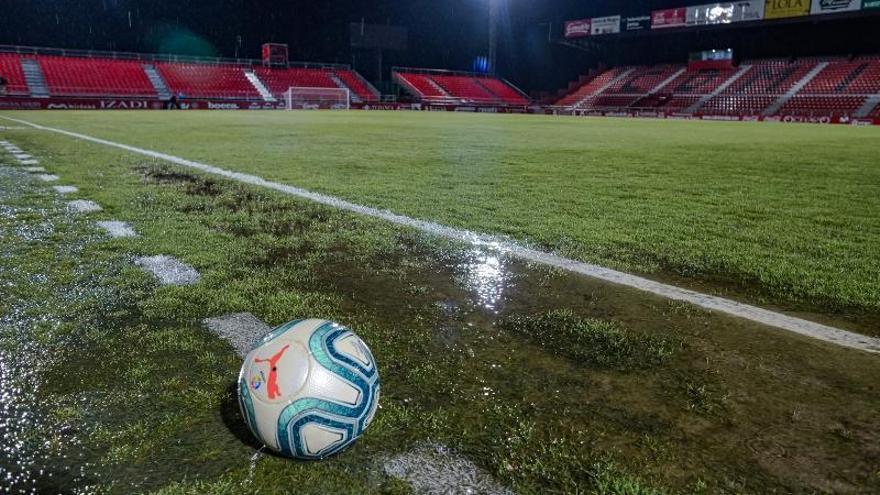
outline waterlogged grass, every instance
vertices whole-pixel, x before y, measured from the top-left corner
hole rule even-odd
[[[287,493],[408,493],[408,484],[385,476],[382,460],[426,442],[445,444],[520,494],[583,493],[643,495],[663,493],[871,493],[880,490],[876,461],[880,453],[880,396],[875,385],[880,368],[877,358],[553,270],[515,264],[505,258],[488,265],[465,247],[264,190],[220,180],[116,150],[33,131],[3,133],[80,191],[69,198],[96,200],[105,210],[87,219],[56,213],[71,224],[34,243],[4,235],[0,270],[13,283],[0,286],[0,308],[9,313],[23,305],[35,317],[50,317],[33,332],[0,330],[0,344],[26,346],[40,368],[31,377],[46,425],[29,433],[33,443],[65,447],[40,453],[67,484],[40,479],[47,492],[64,485],[108,493]],[[304,315],[332,319],[351,326],[371,345],[383,377],[382,407],[366,436],[343,455],[322,463],[301,463],[259,454],[239,415],[232,386],[240,364],[228,345],[201,327],[202,318],[247,310],[273,325]],[[130,263],[134,255],[170,254],[199,269],[203,279],[191,288],[161,287]],[[130,221],[141,237],[112,240],[100,236],[92,220]],[[18,205],[55,206],[52,193],[36,191],[16,199]],[[15,221],[40,226],[47,215],[29,210]],[[502,293],[492,310],[480,299],[487,289]],[[86,301],[71,296],[84,287],[94,294]]]
[[[457,227],[506,235],[574,258],[665,278],[761,303],[821,312],[880,313],[880,157],[877,153],[880,129],[837,126],[780,125],[484,115],[360,112],[201,112],[179,113],[149,112],[10,113],[22,118],[195,159]]]
[[[667,361],[681,344],[674,343],[672,339],[635,334],[613,321],[580,318],[570,310],[563,309],[536,316],[514,317],[501,324],[509,331],[517,333],[583,365],[606,369],[627,370],[653,367]]]

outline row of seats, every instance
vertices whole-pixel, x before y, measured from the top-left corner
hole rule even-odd
[[[880,94],[880,56],[851,59],[826,59],[818,58],[797,60],[773,59],[744,62],[744,69],[687,69],[682,65],[664,65],[644,67],[620,67],[607,70],[584,82],[557,101],[556,105],[571,108],[605,110],[626,110],[647,109],[679,113],[696,105],[703,99],[709,100],[698,108],[698,112],[730,115],[743,114],[761,114],[786,93],[796,93],[779,111],[784,114],[801,115],[851,115],[862,107],[868,95]],[[813,76],[803,88],[796,86],[809,75]]]
[[[246,77],[244,71],[241,67],[232,65],[217,65],[170,63],[156,63],[156,67],[171,92],[184,95],[188,98],[210,98],[215,97],[245,99],[257,99],[261,96]]]
[[[596,94],[629,69],[628,67],[616,67],[602,72],[592,78],[586,80],[577,88],[569,93],[555,104],[559,106],[573,106],[590,96]]]
[[[865,103],[866,98],[862,96],[796,96],[787,102],[782,108],[780,113],[791,115],[799,115],[814,116],[818,115],[833,116],[838,116],[851,115]]]
[[[37,58],[46,82],[52,94],[62,94],[120,96],[131,96],[156,97],[157,93],[146,74],[141,62],[133,61],[92,58],[72,58],[56,56],[41,56]]]
[[[643,94],[648,93],[659,85],[682,69],[681,65],[661,65],[663,66],[644,67],[638,68],[626,76],[615,81],[605,92],[611,94]]]
[[[280,95],[293,86],[329,88],[341,88],[334,78],[350,89],[361,101],[378,101],[379,95],[352,70],[327,68],[273,68],[232,65],[196,63],[152,62],[170,92],[192,98],[241,99],[260,99],[261,95],[247,77],[246,71],[253,70],[272,94]],[[104,58],[84,58],[48,55],[0,53],[0,75],[7,80],[7,93],[11,95],[29,95],[30,91],[24,75],[22,60],[36,60],[51,96],[158,97],[156,89],[148,76],[143,62],[135,60],[123,60]]]
[[[442,102],[453,101],[480,104],[500,104],[522,106],[529,104],[527,98],[518,90],[502,80],[486,76],[418,73],[408,72],[395,72],[394,76],[401,85],[420,100]]]

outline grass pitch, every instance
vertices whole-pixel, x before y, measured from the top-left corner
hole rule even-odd
[[[402,113],[301,113],[267,112],[161,113],[71,113],[14,113],[34,121],[222,166],[450,226],[506,235],[584,261],[673,280],[763,304],[820,312],[880,313],[880,137],[880,129],[837,126],[777,125],[485,115]]]
[[[35,156],[63,182],[80,188],[66,199],[94,199],[105,211],[89,216],[71,216],[48,186],[9,166],[0,175],[0,275],[0,381],[4,401],[0,429],[16,440],[0,449],[0,468],[45,491],[73,489],[103,493],[283,493],[410,493],[411,486],[384,471],[383,460],[433,444],[447,445],[517,493],[598,493],[602,494],[872,492],[880,490],[878,358],[549,269],[530,265],[303,201],[182,170],[139,156],[34,130],[8,130],[0,134]],[[442,223],[508,235],[568,254],[833,318],[848,317],[868,334],[877,312],[877,252],[876,183],[875,129],[458,115],[335,113],[45,113],[18,117],[248,172]],[[344,455],[323,463],[300,463],[259,455],[238,414],[232,387],[239,364],[229,346],[201,328],[201,318],[247,310],[273,325],[304,314],[329,318],[351,326],[372,345],[383,377],[383,406],[367,435]],[[170,254],[199,269],[203,280],[191,287],[160,287],[130,262],[137,255]],[[137,239],[108,239],[92,224],[97,220],[124,220],[141,233]],[[787,284],[739,272],[771,264]],[[819,210],[834,215],[826,230],[816,230]],[[781,166],[766,158],[789,149]]]

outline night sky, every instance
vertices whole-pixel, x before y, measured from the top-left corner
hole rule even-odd
[[[289,43],[292,60],[351,64],[374,81],[378,77],[374,54],[349,48],[348,23],[359,22],[400,25],[409,28],[409,51],[385,54],[386,66],[398,65],[469,70],[475,57],[488,54],[488,0],[325,0],[321,1],[265,0],[0,0],[0,44],[10,44],[87,49],[234,56],[241,36],[240,57],[258,58],[263,41]],[[615,14],[636,15],[658,8],[707,3],[703,0],[651,0],[629,1],[595,0],[504,0],[499,41],[498,72],[527,89],[552,89],[599,63],[647,63],[669,59],[683,61],[689,48],[734,46],[757,56],[771,56],[769,41],[780,50],[809,46],[816,33],[849,32],[848,43],[855,44],[851,26],[811,28],[778,28],[770,39],[766,33],[750,33],[754,48],[742,44],[749,40],[728,33],[713,37],[690,35],[611,43],[607,48],[589,55],[546,42],[550,24],[558,34],[562,20]],[[812,52],[827,50],[853,50],[839,39],[831,45],[816,42]],[[867,39],[876,39],[877,16],[864,26]],[[862,43],[861,49],[872,48],[877,42]]]

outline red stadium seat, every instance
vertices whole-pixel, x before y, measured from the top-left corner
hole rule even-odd
[[[398,82],[419,99],[437,102],[478,104],[489,105],[510,105],[523,106],[528,104],[528,99],[518,90],[505,81],[490,76],[442,73],[431,73],[395,72],[394,75]]]
[[[12,95],[20,95],[25,96],[30,94],[21,65],[20,55],[16,54],[0,53],[0,74],[7,82],[7,94]]]
[[[521,94],[517,89],[515,89],[502,80],[488,77],[482,77],[477,79],[480,84],[488,90],[506,103],[514,105],[528,105],[528,99]]]
[[[427,98],[448,98],[450,94],[444,93],[443,89],[434,82],[428,75],[416,73],[394,73],[404,85],[418,97],[422,99]]]

